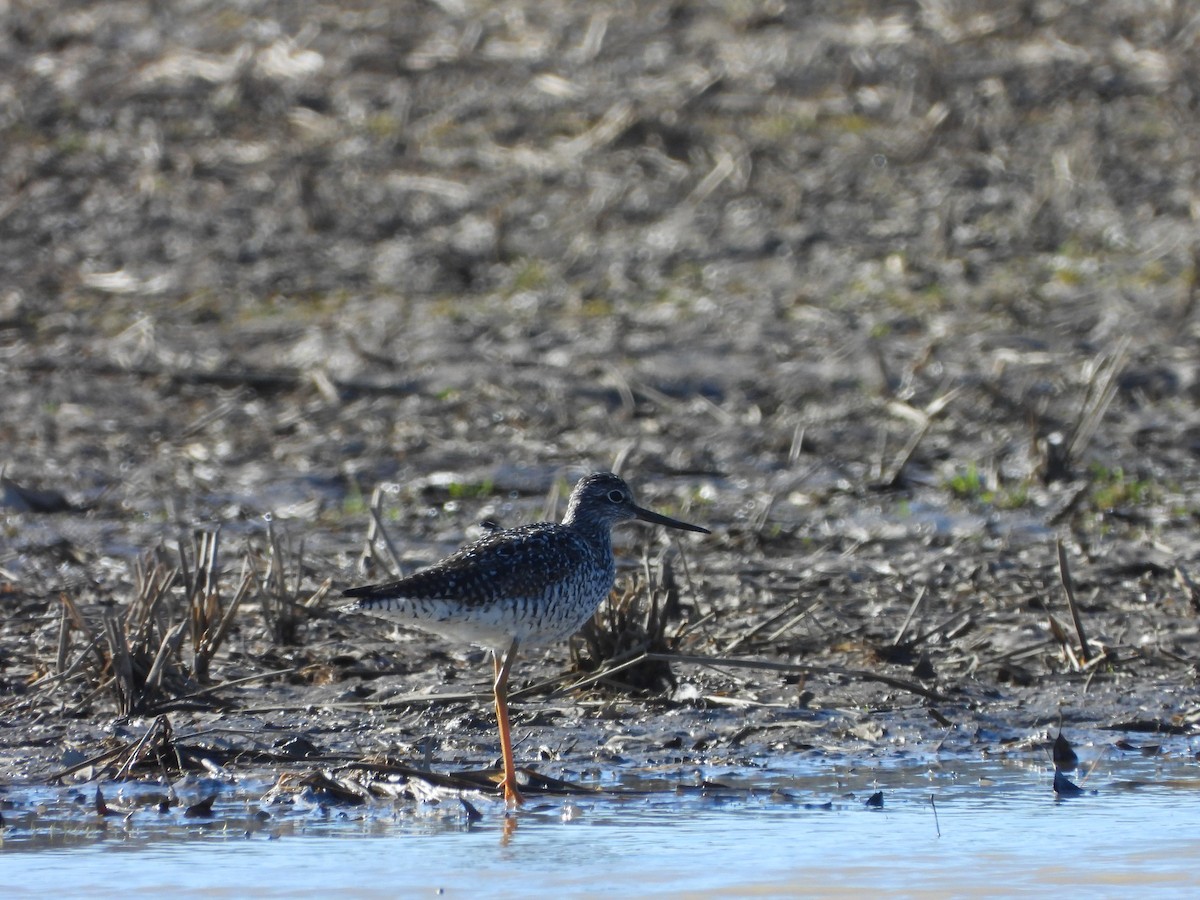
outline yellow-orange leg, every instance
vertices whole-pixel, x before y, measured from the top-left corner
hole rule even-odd
[[[514,640],[502,660],[499,654],[493,652],[495,678],[494,687],[495,707],[501,743],[504,773],[502,787],[505,800],[508,805],[515,806],[523,804],[524,800],[518,790],[512,750],[507,701],[507,682],[510,670],[517,651],[518,641]]]

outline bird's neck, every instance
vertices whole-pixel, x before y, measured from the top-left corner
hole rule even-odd
[[[568,514],[563,524],[569,527],[584,539],[590,545],[602,555],[611,553],[611,523],[591,521],[584,519],[576,519]]]

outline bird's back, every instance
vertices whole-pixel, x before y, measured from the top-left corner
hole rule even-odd
[[[607,532],[600,541],[561,524],[541,523],[492,533],[424,570],[394,582],[351,589],[345,595],[356,598],[358,610],[403,621],[444,636],[496,649],[505,649],[514,638],[524,644],[557,640],[572,634],[591,614],[612,588],[615,571]]]

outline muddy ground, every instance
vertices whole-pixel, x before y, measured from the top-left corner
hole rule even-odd
[[[481,653],[337,612],[339,589],[427,563],[462,543],[483,518],[509,525],[560,514],[568,487],[586,470],[620,468],[646,505],[712,528],[710,538],[622,528],[619,590],[631,597],[613,646],[535,651],[516,668],[515,725],[522,762],[564,778],[658,764],[697,766],[804,750],[861,758],[907,752],[1037,752],[1057,729],[1104,745],[1137,733],[1192,735],[1198,729],[1197,320],[1200,190],[1200,21],[1192,4],[1167,2],[619,3],[445,0],[436,3],[8,4],[0,34],[0,444],[3,448],[0,676],[3,779],[139,775],[211,765],[270,774],[380,758],[442,770],[487,768],[497,752]],[[596,681],[587,677],[604,658],[634,659],[647,648],[660,656]],[[363,557],[373,505],[384,528]]]

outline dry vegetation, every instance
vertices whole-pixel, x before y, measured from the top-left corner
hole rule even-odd
[[[668,545],[627,528],[619,599],[577,643],[518,665],[517,731],[532,732],[545,770],[602,762],[609,737],[625,734],[625,760],[751,756],[828,744],[872,754],[903,742],[973,753],[1046,738],[1056,725],[1194,734],[1200,634],[1196,368],[1200,187],[1200,17],[1188,2],[625,3],[445,3],[9,4],[0,36],[0,338],[2,482],[0,517],[0,754],[9,777],[135,773],[234,765],[307,770],[315,759],[400,773],[427,740],[444,768],[488,762],[492,727],[476,698],[488,668],[447,660],[444,644],[333,614],[330,592],[441,555],[486,517],[508,524],[555,515],[575,474],[619,466],[647,504],[713,528],[714,537]]]

